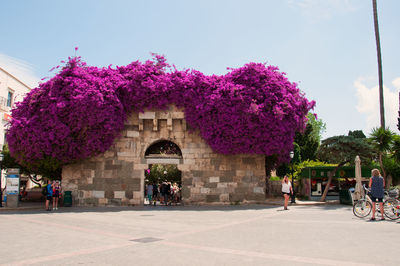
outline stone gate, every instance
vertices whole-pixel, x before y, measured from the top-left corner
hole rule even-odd
[[[133,205],[142,205],[144,201],[144,186],[145,170],[152,164],[175,164],[182,173],[182,199],[184,204],[222,204],[251,203],[262,202],[265,198],[265,171],[263,155],[224,155],[215,153],[196,132],[190,132],[187,127],[183,111],[178,109],[174,106],[170,106],[169,110],[163,111],[155,110],[142,113],[133,113],[125,123],[125,127],[120,137],[116,139],[112,147],[104,153],[90,159],[78,163],[64,166],[62,174],[63,189],[72,191],[74,204],[82,206]],[[180,149],[182,156],[161,155],[157,156],[146,154],[147,149],[153,144],[163,140],[174,142]]]

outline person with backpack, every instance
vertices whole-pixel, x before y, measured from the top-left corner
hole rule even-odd
[[[49,206],[50,201],[52,200],[53,190],[51,182],[51,180],[49,180],[47,181],[46,192],[46,201],[45,205],[46,211],[51,211],[50,207]]]
[[[61,188],[60,181],[56,180],[58,181],[53,181],[53,192],[52,196],[53,202],[53,210],[58,210],[58,204],[61,193]]]

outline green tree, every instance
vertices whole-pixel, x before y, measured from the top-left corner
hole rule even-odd
[[[392,156],[398,164],[399,162],[400,164],[400,136],[398,135],[394,135],[393,138],[392,146],[391,148],[392,152]]]
[[[285,175],[289,174],[293,174],[295,173],[292,173],[293,168],[294,170],[295,164],[299,164],[302,161],[301,156],[301,150],[300,146],[296,143],[294,143],[293,152],[294,150],[294,155],[292,160],[288,163],[284,163],[277,167],[276,172],[277,176],[282,177]]]
[[[382,162],[383,160],[383,165],[386,171],[387,177],[391,176],[394,184],[398,184],[400,180],[400,165],[396,160],[394,157],[384,156]],[[388,188],[390,185],[389,183]]]
[[[25,175],[29,177],[35,184],[41,185],[41,178],[44,177],[50,179],[61,179],[61,173],[62,169],[58,163],[54,159],[50,158],[43,161],[43,164],[40,164],[40,167],[34,167],[30,166],[30,167],[19,164],[14,157],[12,157],[10,153],[7,145],[3,146],[2,154],[5,155],[1,165],[1,169],[14,168],[20,168],[20,173]]]
[[[356,130],[354,131],[349,131],[348,136],[352,136],[356,138],[363,138],[365,139],[366,137],[362,130]]]
[[[325,201],[330,185],[332,181],[333,175],[339,168],[347,164],[354,165],[354,161],[356,156],[358,155],[365,166],[366,165],[370,164],[374,156],[374,150],[371,146],[366,139],[358,138],[353,137],[355,136],[336,136],[323,140],[318,150],[317,154],[317,158],[322,161],[329,163],[337,164],[336,168],[328,174],[328,181],[320,201]]]
[[[154,164],[149,168],[150,172],[149,173],[147,169],[145,175],[148,183],[156,184],[161,182],[165,180],[172,182],[180,183],[181,181],[181,172],[177,167],[176,165],[170,165]]]
[[[298,144],[300,148],[300,152],[301,160],[316,160],[316,153],[320,143],[322,133],[324,132],[326,127],[325,123],[321,120],[316,118],[315,114],[309,113],[307,114],[308,121],[304,132],[296,132],[296,134],[294,142]]]
[[[315,160],[316,158],[316,153],[319,146],[319,144],[318,140],[314,137],[313,132],[313,128],[311,124],[307,124],[305,131],[301,133],[297,132],[295,138],[295,143],[299,144],[301,158],[305,160]]]
[[[383,163],[383,158],[387,153],[391,151],[394,133],[388,128],[384,128],[380,127],[381,128],[375,128],[373,129],[371,134],[369,140],[372,146],[377,153],[378,155],[378,161],[380,166],[383,173],[383,177],[384,177],[386,182],[386,172]]]

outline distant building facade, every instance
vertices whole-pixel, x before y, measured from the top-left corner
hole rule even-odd
[[[0,150],[6,142],[5,135],[7,122],[11,119],[11,110],[15,105],[16,102],[22,101],[24,97],[31,89],[30,87],[16,77],[11,74],[4,69],[0,67],[0,116],[1,123],[0,128]]]
[[[24,97],[31,89],[30,87],[16,77],[11,74],[4,69],[0,67],[0,150],[2,150],[3,146],[6,142],[5,134],[7,127],[7,123],[11,118],[11,110],[15,105],[16,102],[22,101]],[[1,175],[2,180],[1,181],[2,188],[6,187],[5,186],[5,176],[3,172]]]

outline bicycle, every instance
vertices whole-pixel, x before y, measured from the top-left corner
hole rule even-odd
[[[370,191],[367,187],[366,189],[365,183],[363,186],[364,190],[364,194],[363,197],[353,204],[353,213],[356,217],[363,218],[369,215],[372,209],[372,204],[370,199],[368,195],[366,194]]]
[[[392,220],[396,220],[400,218],[400,200],[398,199],[399,195],[399,193],[398,189],[391,189],[393,190],[385,191],[385,194],[387,197],[384,202],[384,212],[385,216]]]
[[[384,206],[384,215],[391,220],[395,220],[400,218],[400,201],[397,199],[399,192],[394,190],[384,191],[385,195],[383,204]],[[353,204],[353,211],[354,215],[360,218],[364,218],[370,214],[372,210],[372,202],[369,196],[367,195],[371,190],[367,188],[364,183],[363,187],[365,192],[363,197],[359,200]],[[380,212],[379,208],[375,209]]]

